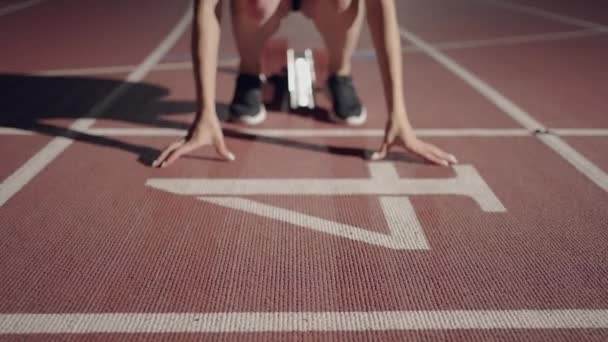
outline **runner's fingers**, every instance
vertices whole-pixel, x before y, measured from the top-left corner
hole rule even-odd
[[[427,160],[435,164],[446,166],[449,166],[449,162],[447,160],[443,159],[435,154],[431,151],[427,151],[420,155]]]
[[[176,160],[183,155],[190,152],[195,149],[203,145],[190,142],[188,142],[179,147],[171,152],[167,158],[160,164],[160,167],[166,167],[170,165]]]
[[[406,144],[402,141],[399,142],[409,151],[415,154],[432,163],[446,166],[450,164],[447,161],[442,159],[441,156],[435,154],[436,151],[433,150],[433,146],[424,142],[420,141],[416,141],[415,143],[411,144]]]
[[[437,157],[445,161],[449,164],[457,164],[458,162],[454,155],[448,153],[442,150],[436,146],[431,144],[427,144],[431,152]]]
[[[373,161],[377,161],[385,159],[388,153],[390,145],[386,140],[381,146],[378,151],[377,151],[372,154],[370,159]]]
[[[161,153],[152,164],[153,167],[159,167],[166,159],[172,152],[181,146],[186,142],[183,138],[172,143],[166,147],[165,147]]]
[[[225,144],[224,140],[222,139],[217,139],[219,140],[215,142],[216,151],[220,156],[226,160],[230,161],[234,161],[236,159],[235,155],[231,152],[229,150]]]

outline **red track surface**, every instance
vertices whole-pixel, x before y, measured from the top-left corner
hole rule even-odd
[[[319,109],[308,115],[289,114],[275,105],[264,125],[252,129],[226,123],[226,141],[237,156],[236,163],[219,162],[211,150],[196,151],[165,170],[146,166],[162,147],[186,129],[195,111],[188,29],[181,31],[148,70],[142,62],[163,44],[186,10],[187,1],[138,1],[105,2],[56,0],[40,2],[0,17],[1,76],[0,186],[0,340],[287,340],[604,341],[608,339],[608,105],[606,101],[608,44],[608,12],[600,1],[588,6],[576,1],[509,2],[536,7],[503,7],[484,1],[399,0],[399,19],[404,31],[406,96],[410,118],[422,137],[458,155],[461,165],[453,169],[425,165],[397,150],[385,163],[367,163],[365,156],[379,145],[386,116],[380,80],[367,31],[354,58],[354,80],[371,117],[362,128],[344,128],[327,121],[328,99],[319,93]],[[233,93],[236,55],[229,20],[225,20],[220,55],[223,64],[218,75],[218,109],[223,112]],[[297,48],[322,46],[305,21],[290,17],[278,35]],[[95,122],[83,118],[128,80],[129,90],[106,105]],[[269,69],[276,68],[282,54],[278,44],[266,53]],[[385,190],[374,194],[361,190],[374,179],[385,179]],[[529,118],[550,132],[535,135]],[[348,194],[325,193],[343,182]],[[264,191],[243,191],[252,184],[262,184]],[[405,39],[412,34],[432,46]],[[0,10],[15,1],[0,1]]]

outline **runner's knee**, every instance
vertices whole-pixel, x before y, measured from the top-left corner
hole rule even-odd
[[[323,15],[330,16],[334,16],[346,12],[351,6],[355,0],[302,0],[302,6],[301,10],[304,15],[314,20],[318,17]]]
[[[285,12],[281,3],[285,0],[235,0],[232,2],[233,10],[233,14],[240,17],[244,16],[255,21],[261,25],[267,22],[271,17],[279,12],[282,14]]]

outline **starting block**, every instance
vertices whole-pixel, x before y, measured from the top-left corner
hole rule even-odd
[[[315,101],[314,97],[316,78],[314,55],[312,49],[307,49],[302,53],[297,53],[292,49],[287,49],[287,75],[288,81],[289,103],[291,109],[306,108],[312,109],[315,108]]]

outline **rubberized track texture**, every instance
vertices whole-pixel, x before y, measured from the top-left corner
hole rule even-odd
[[[192,11],[189,1],[0,0],[0,6],[0,232],[0,341],[165,341],[283,341],[288,340],[403,341],[608,341],[608,103],[604,92],[608,87],[608,6],[601,1],[540,0],[396,0],[403,50],[405,94],[409,116],[419,137],[456,154],[460,163],[451,167],[432,166],[397,148],[383,162],[369,162],[368,157],[381,143],[387,117],[382,84],[369,31],[365,26],[352,61],[354,83],[369,114],[368,123],[356,128],[337,125],[327,118],[332,103],[324,92],[317,92],[317,109],[289,113],[276,77],[263,88],[269,119],[254,128],[223,122],[225,141],[238,158],[230,163],[219,160],[212,148],[193,151],[168,168],[156,169],[148,166],[166,144],[185,134],[196,110],[190,47]],[[328,55],[311,21],[293,12],[263,51],[263,68],[268,75],[282,71],[287,47],[315,50],[320,87],[327,76]],[[239,61],[225,5],[219,56],[217,109],[224,117],[231,99]]]

